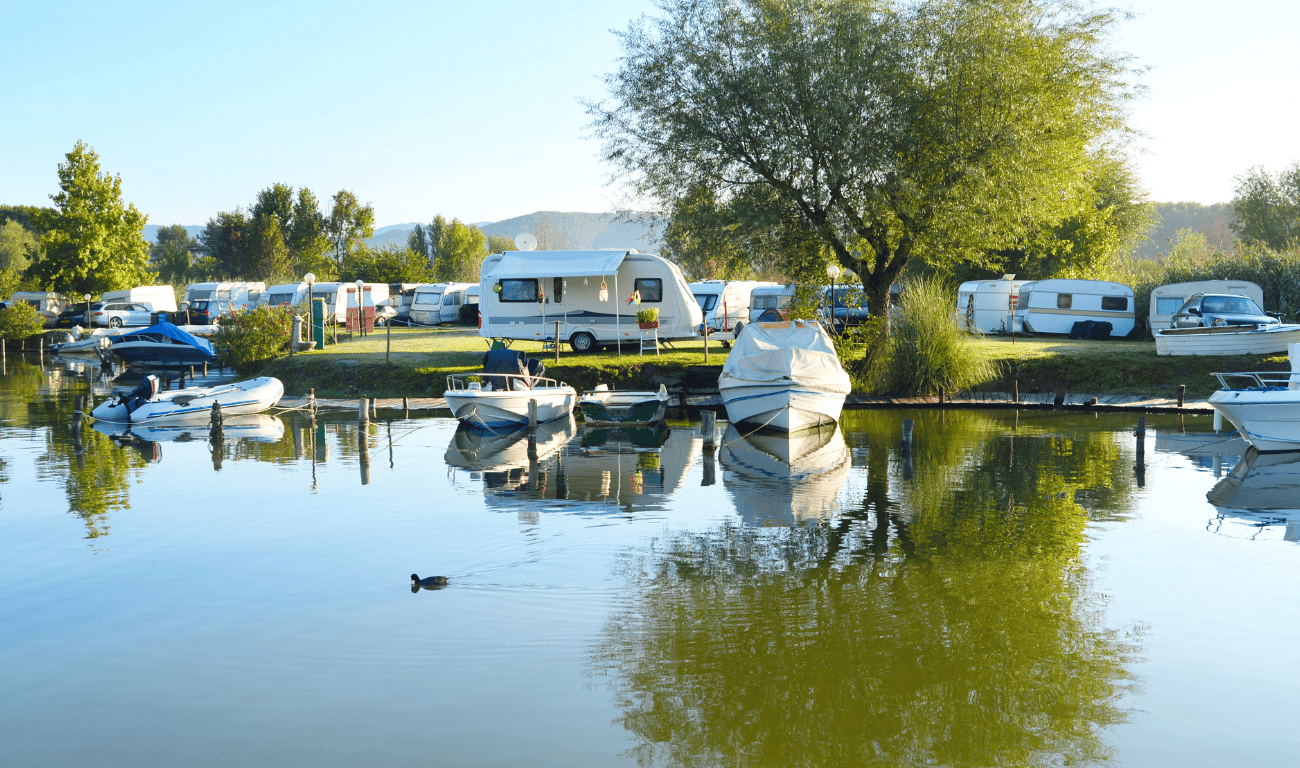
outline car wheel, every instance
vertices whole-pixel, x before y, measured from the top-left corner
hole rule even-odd
[[[569,341],[572,349],[576,352],[583,353],[592,351],[596,345],[595,337],[590,333],[586,332],[579,332],[572,335]]]
[[[109,319],[109,327],[113,328],[117,328],[121,327],[123,323],[122,318],[114,317]]]

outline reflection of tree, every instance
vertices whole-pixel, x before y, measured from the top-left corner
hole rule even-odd
[[[624,726],[641,741],[634,754],[644,764],[721,765],[1027,765],[1101,761],[1108,756],[1101,729],[1125,719],[1116,702],[1128,683],[1125,665],[1137,649],[1102,624],[1100,603],[1079,560],[1086,514],[1077,499],[1082,488],[1110,488],[1109,505],[1126,494],[1124,455],[1103,447],[1113,434],[1078,435],[1065,444],[1052,434],[1017,434],[1013,449],[998,418],[951,414],[920,414],[913,480],[898,480],[897,415],[846,418],[846,433],[868,477],[863,503],[826,524],[774,531],[734,527],[672,537],[624,570],[634,593],[628,607],[611,620],[596,665],[617,670],[616,695]]]

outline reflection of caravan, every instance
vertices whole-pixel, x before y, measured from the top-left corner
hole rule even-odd
[[[784,313],[793,300],[795,291],[795,284],[786,285],[767,285],[754,288],[751,293],[749,318],[750,322],[758,322],[761,317],[765,320],[779,320],[784,318]],[[774,313],[764,318],[768,312]]]
[[[1257,284],[1247,281],[1211,280],[1163,285],[1152,291],[1149,310],[1149,329],[1152,333],[1169,328],[1172,317],[1189,297],[1199,293],[1228,294],[1244,296],[1252,299],[1262,308],[1264,303],[1262,289]]]
[[[1027,280],[1015,280],[1013,275],[1006,275],[998,280],[968,281],[961,284],[958,290],[957,306],[955,316],[960,329],[973,333],[1007,333],[1013,331],[1014,310],[1011,297],[1018,297],[1022,287],[1032,282]]]
[[[630,251],[512,251],[488,256],[482,264],[480,286],[481,336],[536,340],[553,338],[559,322],[559,339],[568,341],[575,351],[585,351],[619,342],[635,346],[640,340],[636,311],[652,308],[659,309],[658,339],[665,340],[697,338],[703,317],[678,267],[661,257]],[[630,299],[639,294],[640,305]]]
[[[409,313],[412,323],[419,325],[433,325],[458,322],[461,305],[473,303],[467,295],[470,289],[477,288],[477,284],[452,282],[421,285],[415,290]]]
[[[707,280],[688,284],[702,311],[704,318],[712,332],[730,331],[737,335],[746,323],[750,321],[750,306],[752,290],[761,286],[774,286],[776,283],[757,281],[739,281]]]
[[[1077,321],[1102,321],[1111,323],[1111,338],[1126,337],[1135,327],[1134,298],[1133,288],[1115,282],[1073,279],[1050,279],[1028,283],[1021,288],[1016,313],[1017,329],[1029,333],[1069,334]]]

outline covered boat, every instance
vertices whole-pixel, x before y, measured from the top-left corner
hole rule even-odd
[[[831,339],[819,324],[800,320],[752,323],[737,340],[718,379],[719,392],[730,421],[788,432],[837,422],[846,396],[851,390],[850,381],[839,360]]]
[[[445,399],[454,416],[467,425],[491,429],[528,425],[530,402],[536,402],[536,422],[543,423],[570,416],[577,401],[577,391],[568,384],[539,376],[545,369],[540,360],[529,359],[523,352],[508,350],[492,350],[485,354],[483,373],[448,374]]]
[[[273,377],[264,377],[207,387],[161,391],[159,377],[151,375],[143,378],[136,389],[107,400],[94,408],[91,415],[96,419],[131,424],[197,421],[209,419],[214,403],[220,403],[222,415],[238,415],[259,413],[273,407],[283,395],[284,389],[281,381]]]
[[[198,338],[170,323],[164,321],[147,328],[110,338],[110,351],[132,364],[190,365],[216,361],[217,357],[211,342]]]
[[[669,397],[665,386],[661,384],[658,391],[616,391],[601,383],[593,390],[586,391],[577,406],[587,424],[603,426],[617,425],[628,426],[645,426],[664,420]]]
[[[1211,395],[1207,402],[1216,410],[1216,416],[1225,419],[1235,427],[1244,439],[1260,452],[1300,451],[1300,342],[1288,345],[1292,371],[1225,373],[1213,373],[1224,387]],[[1245,386],[1232,388],[1233,383]]]
[[[1230,325],[1221,327],[1168,329],[1154,333],[1157,355],[1180,356],[1213,356],[1278,354],[1287,350],[1289,344],[1300,343],[1300,324],[1274,324],[1255,326]]]

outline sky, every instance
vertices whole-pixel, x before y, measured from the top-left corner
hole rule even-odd
[[[124,196],[157,224],[203,224],[218,212],[250,204],[258,191],[275,183],[309,187],[323,200],[344,188],[374,206],[378,225],[431,220],[437,214],[472,222],[500,220],[541,210],[604,212],[635,203],[610,182],[581,99],[600,100],[606,92],[603,77],[616,69],[621,45],[612,30],[625,30],[638,15],[657,12],[652,0],[566,0],[562,2],[259,2],[53,2],[0,5],[6,109],[0,112],[0,204],[46,205],[57,188],[57,167],[79,139],[96,149],[104,170],[122,176]],[[1300,159],[1300,49],[1291,39],[1300,25],[1300,3],[1244,0],[1234,5],[1186,0],[1148,0],[1120,6],[1137,15],[1119,26],[1112,47],[1132,55],[1148,93],[1131,108],[1131,125],[1143,133],[1133,147],[1143,183],[1153,201],[1228,202],[1236,176],[1257,165],[1274,172]]]

